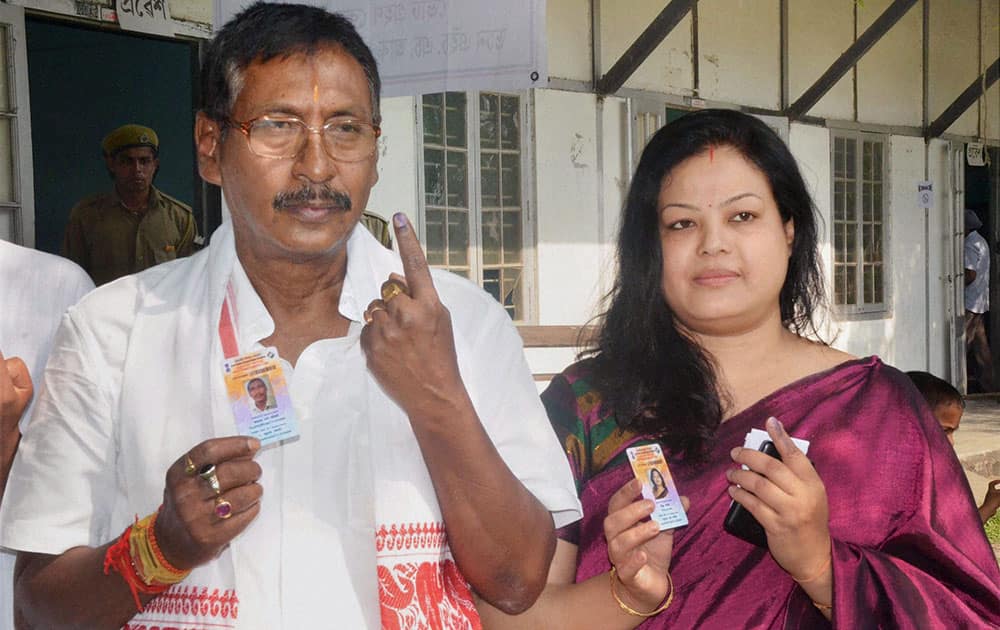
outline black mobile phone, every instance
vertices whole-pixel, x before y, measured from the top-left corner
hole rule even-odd
[[[746,541],[763,548],[768,549],[765,531],[753,515],[742,505],[733,501],[724,521],[724,527],[725,531]],[[760,446],[758,450],[780,460],[782,459],[772,441],[765,441]]]

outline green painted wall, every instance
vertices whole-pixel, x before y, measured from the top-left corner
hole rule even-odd
[[[101,158],[100,143],[105,134],[119,125],[132,122],[152,126],[160,138],[160,169],[155,182],[158,188],[192,206],[195,198],[195,161],[193,149],[192,60],[194,49],[189,43],[156,39],[29,18],[25,19],[30,89],[37,249],[58,253],[70,208],[83,196],[110,189],[111,182]]]

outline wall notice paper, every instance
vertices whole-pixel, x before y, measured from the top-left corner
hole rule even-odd
[[[394,2],[383,0],[339,0],[332,2],[304,0],[310,4],[343,14],[351,20],[376,57],[383,85],[383,97],[484,89],[493,90],[515,90],[547,86],[547,52],[545,36],[545,0],[403,0]],[[250,0],[213,0],[216,31],[247,4]]]
[[[169,13],[167,0],[117,0],[117,13],[119,24],[122,29],[165,36],[174,36],[174,25]]]

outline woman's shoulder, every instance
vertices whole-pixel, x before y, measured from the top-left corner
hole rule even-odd
[[[588,358],[572,364],[554,377],[541,395],[542,400],[554,425],[559,418],[554,416],[571,415],[574,422],[581,421],[592,415],[592,411],[599,406],[601,398],[594,384],[594,359]]]

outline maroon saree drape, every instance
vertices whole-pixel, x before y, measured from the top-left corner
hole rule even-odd
[[[708,463],[695,467],[675,458],[668,461],[680,494],[690,497],[689,526],[677,530],[671,572],[676,591],[673,605],[664,613],[644,623],[641,628],[807,628],[827,625],[806,595],[765,551],[728,534],[721,527],[730,502],[725,471],[734,465],[728,452],[771,415],[781,419],[790,435],[811,441],[809,456],[825,484],[829,498],[834,580],[834,626],[841,628],[1000,628],[1000,570],[985,537],[966,478],[950,444],[907,377],[874,357],[852,361],[784,387],[721,425]],[[602,525],[609,497],[632,476],[621,454],[628,445],[650,440],[622,433],[589,385],[586,362],[572,366],[553,381],[543,398],[554,425],[570,457],[584,509],[584,519],[573,527],[560,531],[560,536],[579,545],[577,581],[610,570]]]

